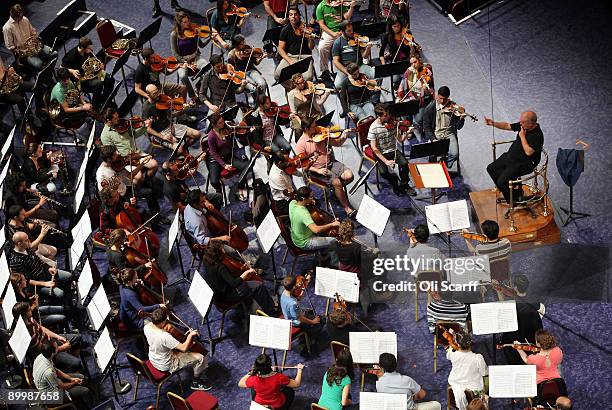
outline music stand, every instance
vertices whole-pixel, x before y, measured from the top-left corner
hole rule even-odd
[[[254,166],[256,160],[260,154],[261,153],[261,149],[260,149],[253,155],[251,157],[247,166],[240,174],[238,180],[238,184],[239,184],[243,181],[246,176],[248,172],[252,170]]]
[[[364,175],[359,178],[351,188],[348,193],[348,195],[352,196],[357,190],[362,185],[367,182],[367,180],[369,176],[377,166],[379,162],[378,159],[374,164]],[[366,193],[367,194],[369,188],[368,187],[366,183],[365,187]]]
[[[212,69],[212,65],[209,63],[204,66],[194,75],[193,80],[196,81],[202,76],[209,70]]]
[[[331,122],[332,119],[335,112],[335,110],[332,110],[332,111],[328,113],[322,117],[317,120],[316,121],[316,125],[319,126],[328,127]]]
[[[436,189],[443,188],[452,188],[452,181],[450,177],[445,163],[442,161],[438,163],[421,163],[417,164],[413,163],[408,163],[409,171],[416,188],[423,189],[427,188],[431,190],[431,204],[435,204],[437,200],[444,194],[442,193],[436,194]],[[421,174],[418,168],[418,165],[422,165],[427,164],[433,166],[438,166],[437,172],[443,172],[445,177],[446,183],[441,185],[435,186],[430,186],[422,180]],[[422,201],[429,201],[428,199],[424,198],[414,198]]]
[[[118,108],[117,110],[121,118],[132,112],[132,110],[137,101],[139,97],[139,96],[135,91],[131,91],[133,92],[128,93],[125,99],[122,103]]]
[[[357,32],[362,36],[366,36],[370,38],[370,39],[374,39],[378,38],[382,34],[386,32],[387,21],[384,21],[372,23],[364,23],[364,19],[360,21],[353,22],[353,26],[356,32]]]
[[[312,63],[312,57],[308,57],[302,60],[301,60],[282,69],[279,75],[279,80],[273,85],[282,84],[290,79],[294,74],[307,72],[309,68]]]
[[[110,378],[112,388],[115,399],[119,401],[118,394],[127,394],[131,389],[131,385],[128,381],[124,382],[120,379],[119,369],[116,362],[116,358],[118,351],[117,347],[113,345],[112,341],[109,334],[108,327],[105,327],[95,344],[93,354],[97,365],[101,372],[99,381],[100,385],[108,378]],[[110,357],[103,355],[107,355],[112,350]],[[113,375],[114,373],[117,378],[116,381]]]
[[[102,112],[107,108],[109,103],[114,100],[122,83],[125,81],[121,80],[114,86],[114,87],[112,91],[108,96],[99,111]]]
[[[394,117],[401,117],[414,115],[418,113],[420,108],[419,101],[417,100],[412,100],[398,103],[392,103],[388,105],[389,114]]]
[[[32,101],[33,103],[35,93],[32,93],[29,99],[28,100],[20,126],[20,132],[23,132],[25,125],[26,119],[28,118],[28,114],[32,106]]]
[[[263,42],[268,41],[272,41],[277,47],[279,43],[280,32],[282,31],[283,27],[284,26],[279,26],[281,27],[276,27],[268,29],[264,34],[262,41]]]
[[[233,120],[236,118],[238,113],[239,107],[238,105],[235,105],[220,113],[222,114],[221,115],[226,121]]]
[[[449,139],[435,141],[412,145],[409,159],[415,159],[428,157],[446,156],[448,153],[450,143]],[[442,192],[436,193],[432,190],[431,204],[435,204],[438,199],[446,193]],[[430,198],[416,198],[417,200],[429,202]]]
[[[151,39],[157,35],[161,27],[162,17],[158,17],[155,21],[141,31],[137,39],[137,43],[136,48],[140,48],[145,44],[143,43],[149,42],[149,45],[152,49]]]
[[[128,50],[123,53],[115,62],[111,76],[112,77],[114,77],[116,73],[120,70],[121,70],[123,81],[125,88],[126,94],[129,94],[124,70],[124,66],[128,60],[130,56],[130,51]]]

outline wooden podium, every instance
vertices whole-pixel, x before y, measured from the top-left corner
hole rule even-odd
[[[445,188],[452,188],[452,181],[449,175],[445,162],[441,161],[442,162],[412,163],[408,163],[409,171],[416,188],[423,189],[431,189],[431,200],[432,205],[436,203],[436,189]]]

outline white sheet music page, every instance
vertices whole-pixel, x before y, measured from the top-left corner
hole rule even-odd
[[[81,303],[83,302],[89,293],[93,284],[93,278],[91,268],[89,261],[86,260],[77,282],[77,287]]]
[[[516,306],[515,301],[505,301],[503,302],[480,303],[470,305],[472,321],[472,326],[473,334],[478,335],[482,335],[509,332],[518,330],[518,324]]]
[[[270,210],[261,223],[256,232],[258,240],[262,249],[264,253],[268,253],[280,235],[281,231],[276,219],[272,211]]]
[[[2,147],[0,154],[0,161],[2,160],[8,151],[10,147],[13,142],[14,134],[16,129],[16,125],[14,125],[14,126],[9,134]]]
[[[267,407],[265,407],[259,404],[254,401],[251,401],[250,405],[249,410],[269,410],[269,408]]]
[[[388,221],[390,214],[390,210],[369,196],[368,195],[364,195],[358,209],[356,220],[361,224],[378,236],[382,236]]]
[[[168,251],[169,255],[171,253],[175,243],[178,236],[179,228],[179,212],[177,211],[170,226],[168,233]]]
[[[0,296],[1,296],[10,278],[10,274],[9,267],[6,255],[6,252],[2,252],[0,256]],[[5,229],[1,228],[2,232]],[[0,245],[1,247],[1,242]]]
[[[478,256],[473,256],[458,258],[453,258],[452,269],[449,270],[449,279],[452,284],[467,284],[470,282],[491,282],[490,264],[488,255],[476,255]]]
[[[87,307],[94,326],[96,330],[99,330],[111,310],[110,304],[107,296],[103,286],[100,285],[91,300]]]
[[[323,296],[329,298],[333,298],[335,289],[336,281],[336,276],[335,271],[337,270],[316,266],[315,283],[315,295]]]
[[[115,348],[112,341],[107,327],[106,326],[100,335],[94,346],[94,350],[96,354],[96,360],[101,372],[105,371],[113,356],[115,351]]]
[[[448,210],[450,217],[452,229],[455,230],[467,229],[471,226],[470,221],[469,210],[468,205],[466,200],[458,200],[460,201],[447,202]]]
[[[428,221],[427,222],[430,233],[433,234],[439,233],[448,232],[452,231],[452,226],[448,209],[447,203],[443,203],[439,204],[429,205],[425,206],[425,210]]]
[[[336,293],[337,293],[348,302],[354,303],[358,303],[359,299],[359,286],[360,282],[356,273],[321,267],[316,267],[315,284],[315,294],[321,296],[334,299]]]
[[[266,317],[255,315],[250,315],[249,338],[249,345],[281,350],[290,350],[291,344],[291,321],[284,319]]]
[[[7,331],[8,329],[9,331],[14,321],[14,317],[12,311],[14,306],[17,302],[15,292],[12,285],[6,287],[6,291],[3,298],[2,303],[2,310],[4,314],[4,319]]]
[[[189,298],[200,314],[203,318],[207,315],[213,296],[213,291],[198,271],[196,270],[193,276],[191,284],[188,293]]]
[[[489,368],[489,393],[490,397],[499,398],[516,398],[533,397],[537,396],[536,369],[536,365],[491,365]]]
[[[349,344],[351,353],[355,363],[370,364],[378,363],[378,360],[381,353],[389,353],[394,354],[397,358],[397,336],[395,332],[349,332]]]
[[[422,163],[420,164],[416,164],[416,167],[421,178],[423,183],[423,186],[427,188],[449,188],[449,182],[444,171],[443,166],[439,163]]]
[[[23,319],[19,317],[12,335],[9,340],[9,344],[13,352],[18,360],[21,365],[24,360],[29,347],[31,342],[31,336]]]
[[[407,410],[407,394],[395,394],[371,392],[360,392],[359,401],[359,410]]]

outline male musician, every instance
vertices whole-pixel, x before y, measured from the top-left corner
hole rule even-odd
[[[315,46],[313,37],[306,38],[304,35],[298,36],[295,32],[300,28],[305,28],[301,19],[300,10],[296,7],[290,7],[288,13],[288,19],[290,24],[286,25],[281,31],[279,36],[278,53],[282,59],[279,63],[274,72],[274,77],[277,82],[280,77],[281,71],[286,67],[308,57],[310,57]],[[302,75],[307,82],[313,79],[313,64],[312,60],[307,71]],[[264,5],[267,3],[264,0]]]
[[[570,399],[565,396],[561,396],[556,399],[555,405],[557,410],[572,410],[572,403]]]
[[[110,185],[105,185],[100,191],[101,211],[100,209],[99,230],[93,236],[94,240],[103,244],[107,243],[110,235],[117,227],[116,220],[116,216],[124,209],[126,209],[130,206],[135,206],[137,202],[135,196],[126,201],[120,193],[120,189]]]
[[[407,138],[407,133],[398,131],[395,127],[389,129],[386,125],[390,124],[392,117],[390,116],[388,106],[379,103],[375,108],[376,119],[370,126],[368,133],[368,138],[372,150],[378,160],[377,166],[381,175],[391,183],[394,193],[398,195],[408,194],[415,197],[416,192],[413,188],[409,186],[409,175],[408,164],[405,157],[397,147],[397,142],[404,142]],[[397,164],[399,171],[399,183],[397,176],[389,169],[394,169]]]
[[[416,272],[410,272],[413,276],[419,273],[419,271],[426,270],[442,270],[443,263],[445,258],[440,250],[428,244],[429,236],[430,235],[428,226],[425,224],[419,224],[413,229],[409,235],[410,241],[410,245],[407,251],[408,258],[413,259],[430,260],[431,262],[429,266],[424,266]]]
[[[466,111],[460,106],[456,108],[459,115],[455,115],[449,107],[454,104],[450,99],[450,89],[446,86],[441,86],[435,96],[435,100],[430,102],[423,112],[423,131],[427,140],[434,141],[449,139],[450,141],[448,154],[446,158],[446,165],[450,169],[458,158],[459,152],[457,136],[458,130],[462,128],[465,122],[465,118],[462,114]]]
[[[318,46],[320,62],[320,70],[321,74],[319,77],[323,80],[327,80],[331,79],[330,66],[329,68],[332,46],[337,38],[341,36],[340,26],[343,21],[350,21],[356,4],[355,0],[352,1],[348,9],[340,4],[336,5],[334,0],[323,0],[317,5],[315,13],[317,20],[322,31],[322,34]]]
[[[503,154],[493,162],[487,166],[487,171],[506,202],[510,203],[510,196],[509,181],[529,173],[533,171],[540,161],[544,142],[544,138],[543,133],[537,121],[537,114],[533,111],[526,111],[520,114],[519,122],[513,123],[495,121],[485,117],[485,124],[499,129],[517,132],[517,136],[507,152]],[[521,186],[513,194],[513,201],[519,201],[524,200]]]
[[[332,146],[341,146],[349,135],[346,129],[340,137],[330,141],[326,139],[316,143],[313,139],[317,131],[317,126],[315,121],[310,118],[304,118],[302,121],[303,134],[298,141],[294,151],[296,155],[303,154],[308,156],[316,152],[318,155],[307,170],[317,176],[315,177],[325,180],[329,186],[333,186],[336,197],[349,217],[353,216],[354,211],[349,202],[343,187],[352,182],[354,177],[352,171],[343,164],[335,159],[333,152]]]
[[[257,99],[257,110],[244,118],[247,124],[253,126],[258,127],[252,133],[254,142],[258,143],[266,152],[291,151],[291,146],[284,136],[278,124],[278,116],[270,116],[266,114],[266,110],[269,110],[272,106],[272,102],[269,96],[262,94]]]
[[[187,203],[186,199],[189,192],[189,188],[185,181],[175,177],[170,168],[170,163],[166,160],[162,165],[161,170],[164,180],[163,191],[164,195],[171,205],[174,210],[178,208],[182,209],[186,207]],[[211,192],[205,194],[207,200],[217,209],[221,209],[223,206],[223,196],[220,194],[215,192]]]
[[[368,78],[374,78],[375,73],[373,67],[364,64],[363,59],[370,59],[371,49],[373,44],[370,41],[365,47],[361,47],[357,44],[351,46],[348,42],[355,39],[355,34],[351,21],[344,21],[339,26],[341,34],[334,42],[332,47],[333,63],[337,70],[336,77],[334,81],[335,88],[339,90],[343,88],[348,76],[347,65],[352,62],[359,65],[359,71],[367,75]]]
[[[169,110],[161,110],[156,108],[156,103],[159,99],[161,94],[158,87],[153,84],[146,85],[146,92],[149,98],[142,104],[142,115],[143,119],[151,119],[147,126],[147,132],[155,142],[169,149],[175,149],[180,139],[184,136],[184,142],[177,150],[184,155],[188,153],[187,148],[192,145],[201,138],[201,133],[196,129],[187,126],[183,124],[174,123],[172,119],[173,113]]]
[[[268,16],[267,23],[267,30],[277,27],[286,26],[288,18],[289,0],[264,0],[263,3],[265,12]]]
[[[153,0],[154,3],[152,13],[152,18],[156,18],[162,16],[163,12],[160,6],[159,1],[161,0]],[[183,10],[181,6],[179,5],[178,0],[171,0],[171,6],[175,11],[179,11]]]
[[[160,80],[160,74],[165,74],[167,76],[181,67],[186,67],[186,64],[180,64],[173,70],[162,70],[162,73],[153,71],[151,67],[151,64],[153,60],[154,50],[150,48],[144,48],[141,53],[142,58],[142,62],[139,64],[134,73],[134,91],[139,95],[152,103],[154,102],[149,93],[146,92],[146,87],[151,84],[155,85],[159,89],[163,89],[163,93],[172,97],[179,95],[183,98],[184,101],[187,101],[187,86],[167,82],[165,77],[163,84]]]
[[[424,399],[427,393],[415,380],[408,376],[400,374],[397,370],[397,359],[392,353],[382,353],[379,357],[379,366],[382,373],[376,382],[376,391],[379,393],[402,394],[406,394],[407,398],[407,410],[440,410],[441,406],[439,402],[435,401],[422,402],[416,403],[416,401]]]
[[[164,308],[165,304],[144,305],[140,302],[136,288],[140,280],[136,270],[127,268],[122,270],[119,275],[120,281],[120,299],[119,316],[121,321],[126,325],[128,329],[135,330],[142,330],[145,324],[144,319],[139,316],[139,312],[151,313],[158,308]]]
[[[212,66],[212,70],[210,70],[203,76],[199,92],[200,98],[211,112],[218,112],[224,108],[221,107],[230,107],[236,104],[236,94],[242,93],[246,87],[245,83],[238,85],[230,80],[222,80],[219,76],[228,72],[227,66],[223,60],[222,54],[213,54],[210,59],[210,63]]]
[[[51,92],[50,97],[50,102],[57,101],[61,106],[63,115],[60,118],[60,122],[65,125],[75,124],[83,121],[87,117],[87,113],[92,110],[92,104],[86,101],[83,95],[79,91],[78,101],[70,101],[66,98],[69,91],[74,90],[78,92],[78,90],[70,78],[70,73],[67,68],[60,67],[57,71],[56,75],[59,82],[55,84]]]
[[[215,241],[229,242],[231,238],[228,234],[215,237],[211,237],[206,215],[209,210],[215,210],[214,206],[201,191],[200,189],[193,189],[188,192],[186,198],[187,205],[184,210],[185,229],[195,240],[199,245],[208,245],[211,240]]]
[[[419,100],[419,112],[413,116],[413,124],[415,125],[419,142],[422,140],[423,116],[425,109],[434,97],[433,80],[433,75],[430,69],[424,65],[420,56],[416,55],[410,55],[410,65],[403,75],[400,83],[396,90],[396,94],[398,98],[403,101],[407,101],[415,99]]]
[[[0,102],[10,105],[16,105],[22,114],[25,115],[26,105],[26,101],[23,92],[26,91],[32,91],[35,83],[34,80],[27,81],[21,78],[21,82],[16,90],[8,93],[2,93],[2,89],[4,88],[6,82],[10,81],[9,78],[16,77],[17,73],[13,67],[5,67],[3,59],[0,55]]]
[[[285,195],[284,191],[291,192],[295,190],[291,175],[288,175],[285,171],[287,164],[287,156],[289,151],[273,153],[272,160],[273,163],[269,171],[268,178],[268,183],[275,206],[280,215],[287,215],[289,211],[289,204],[290,198]]]
[[[355,123],[360,120],[369,117],[374,117],[375,113],[374,104],[378,102],[380,98],[380,93],[375,91],[371,91],[365,86],[358,86],[359,82],[370,80],[367,76],[359,71],[359,67],[356,63],[352,62],[346,66],[349,76],[349,80],[344,83],[341,93],[347,101],[349,109],[348,115],[352,118]]]
[[[47,243],[54,241],[47,236],[50,231],[49,225],[39,223],[35,224],[26,220],[26,211],[21,205],[12,205],[8,210],[6,229],[7,237],[11,238],[13,234],[19,231],[25,232],[31,238],[36,238],[30,242],[30,246],[41,259],[50,266],[56,266],[57,247]]]
[[[466,329],[467,318],[470,310],[466,304],[453,300],[453,296],[452,292],[444,291],[431,291],[430,293],[431,299],[427,307],[427,322],[429,330],[433,335],[435,331],[436,324],[441,321],[458,323],[463,329]]]
[[[509,256],[511,252],[511,243],[508,238],[499,238],[499,226],[496,221],[486,220],[481,223],[481,229],[487,241],[479,242],[474,246],[470,239],[466,238],[465,239],[468,250],[472,252],[476,255],[488,255],[491,268],[491,273],[492,277],[501,280],[509,279],[510,271]]]
[[[40,347],[40,352],[34,361],[32,370],[33,382],[38,391],[44,394],[50,394],[57,391],[61,391],[63,396],[65,395],[70,397],[70,402],[76,404],[81,408],[93,408],[95,404],[93,392],[87,387],[83,385],[85,381],[83,375],[76,373],[65,373],[60,370],[55,368],[54,362],[57,356],[57,350],[49,343],[45,343]]]
[[[232,65],[235,69],[246,73],[246,79],[244,85],[247,92],[248,105],[252,106],[255,105],[258,96],[266,94],[268,87],[267,82],[263,76],[256,67],[260,64],[265,55],[255,57],[253,54],[253,48],[247,45],[245,37],[241,34],[237,34],[231,38],[232,49],[228,55],[228,63]]]
[[[106,73],[102,67],[94,78],[82,80],[85,73],[83,65],[88,58],[94,57],[92,41],[87,37],[83,37],[79,39],[77,46],[67,52],[63,58],[61,63],[61,67],[67,68],[70,73],[79,83],[81,91],[87,93],[91,92],[93,95],[92,102],[93,106],[96,110],[100,109],[105,101],[106,96],[110,94],[115,82],[114,78]]]
[[[37,72],[43,67],[44,62],[49,61],[58,56],[56,51],[52,51],[50,47],[44,45],[39,53],[30,57],[22,58],[20,52],[23,48],[24,44],[29,37],[38,35],[35,29],[31,24],[28,18],[24,16],[24,8],[19,4],[14,4],[10,10],[10,17],[3,27],[4,44],[15,56],[17,60],[30,66]]]
[[[144,326],[144,332],[149,348],[149,359],[151,363],[158,371],[174,373],[186,367],[193,367],[194,377],[191,384],[191,390],[210,390],[212,387],[207,381],[205,370],[207,366],[207,360],[205,356],[199,353],[189,351],[193,339],[199,332],[194,329],[190,329],[186,335],[185,341],[182,344],[164,329],[168,323],[168,314],[166,308],[159,308],[152,312],[151,318],[151,322]]]

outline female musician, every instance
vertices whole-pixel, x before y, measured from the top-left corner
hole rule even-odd
[[[214,291],[216,299],[223,302],[233,302],[254,299],[264,312],[273,317],[277,317],[279,313],[278,309],[268,291],[261,281],[250,280],[253,275],[257,273],[255,269],[249,268],[241,272],[231,272],[229,268],[224,264],[224,260],[228,255],[225,254],[223,242],[214,240],[209,242],[202,256],[204,262],[206,273],[206,280]]]
[[[58,219],[58,213],[55,209],[43,208],[44,205],[48,203],[47,199],[44,195],[38,194],[27,187],[25,178],[22,173],[17,172],[7,176],[4,185],[4,208],[6,212],[12,205],[19,205],[26,210],[25,215],[28,218],[32,217],[48,221],[53,225]],[[32,198],[28,193],[34,193],[37,197]]]
[[[52,153],[50,151],[43,155],[43,149],[41,144],[32,141],[26,148],[26,157],[23,162],[21,170],[25,177],[28,186],[32,189],[38,190],[47,195],[56,191],[56,185],[54,181],[58,176],[59,170],[58,166],[50,163],[49,159]]]
[[[227,61],[236,69],[246,73],[245,89],[247,90],[248,106],[255,106],[258,96],[266,94],[268,87],[267,82],[263,76],[256,67],[261,63],[265,55],[264,53],[258,55],[254,54],[254,48],[246,44],[246,40],[244,36],[237,34],[231,38],[231,42],[232,50],[229,52]]]
[[[356,122],[365,118],[375,116],[374,108],[374,104],[379,102],[380,98],[380,87],[374,86],[375,90],[371,91],[367,86],[367,82],[372,80],[360,72],[359,67],[356,63],[349,63],[346,67],[348,74],[348,79],[342,91],[347,100],[349,109],[348,115]]]
[[[293,6],[288,9],[288,16],[289,24],[282,28],[280,35],[278,46],[278,54],[282,59],[279,63],[274,72],[274,78],[278,82],[282,70],[286,67],[312,55],[312,51],[314,48],[314,36],[304,33],[308,28],[302,20],[300,12],[297,7]],[[313,62],[311,62],[308,69],[303,75],[304,79],[309,82],[313,77]],[[288,82],[286,88],[291,88],[290,82]]]
[[[109,270],[113,278],[119,283],[124,283],[118,275],[123,270],[128,267],[128,263],[123,251],[123,247],[127,241],[127,235],[124,229],[114,229],[110,234],[108,240],[108,247],[106,251],[109,266]],[[152,262],[148,262],[145,264],[132,269],[138,274],[142,274],[152,267]]]
[[[382,64],[408,60],[411,55],[419,55],[415,45],[406,42],[404,35],[407,34],[411,35],[411,32],[403,20],[394,15],[390,15],[387,21],[387,28],[386,32],[382,37],[380,49],[380,59]],[[392,79],[392,87],[396,88],[401,80],[401,75],[394,75]]]
[[[541,329],[536,332],[536,345],[540,348],[540,352],[530,355],[522,350],[517,350],[525,364],[536,365],[536,383],[539,384],[545,381],[557,378],[561,378],[560,371],[560,365],[563,359],[563,352],[557,345],[555,338],[550,332]],[[519,344],[519,341],[514,341],[515,344]]]
[[[275,372],[272,368],[271,358],[267,354],[263,353],[257,357],[253,366],[252,370],[240,379],[238,386],[244,388],[250,388],[255,402],[272,409],[285,410],[290,409],[295,394],[293,389],[300,387],[304,365],[300,363],[296,366],[297,372],[295,379],[291,379],[282,373]]]
[[[8,211],[7,238],[12,238],[15,232],[20,231],[26,233],[30,239],[34,237],[33,233],[36,228],[35,224],[26,222],[26,212],[24,208],[19,205],[12,205]],[[50,266],[56,267],[57,248],[55,246],[43,243],[43,241],[49,232],[50,226],[45,224],[40,227],[38,236],[34,240],[30,240],[30,249],[34,250],[36,254],[44,262]]]
[[[349,333],[352,332],[359,331],[352,324],[352,317],[347,312],[339,310],[333,310],[329,315],[325,325],[326,331],[332,341],[336,341],[344,344],[349,345]]]
[[[223,116],[216,113],[210,116],[210,121],[211,129],[208,135],[207,141],[209,154],[211,159],[208,165],[210,182],[217,192],[221,193],[221,185],[220,178],[223,170],[232,171],[236,170],[240,172],[248,166],[248,161],[240,157],[234,152],[237,147],[237,143],[232,134],[226,132],[227,128]],[[241,201],[247,201],[246,178],[238,185],[238,196]]]
[[[352,405],[352,401],[350,397],[351,379],[348,373],[350,371],[345,366],[335,362],[327,371],[323,376],[321,396],[317,404],[330,410],[342,410],[346,406]]]
[[[417,126],[417,130],[420,131],[417,135],[422,137],[423,120],[423,116],[425,108],[433,99],[434,95],[434,86],[433,75],[430,69],[424,65],[420,56],[416,55],[410,55],[410,66],[405,72],[399,85],[396,90],[396,94],[401,100],[406,101],[415,99],[419,101],[419,113],[415,114],[413,118],[413,124]]]
[[[10,281],[14,289],[17,302],[25,302],[29,303],[33,311],[37,311],[40,316],[41,324],[48,327],[59,326],[65,329],[67,324],[67,319],[64,307],[60,304],[54,305],[50,305],[48,301],[42,301],[39,295],[38,288],[31,285],[23,274],[16,272],[12,272],[10,276]]]
[[[338,228],[338,234],[335,241],[332,244],[332,248],[337,253],[339,262],[338,269],[359,274],[363,263],[362,256],[362,245],[354,241],[354,226],[351,220],[345,219],[340,224]]]
[[[144,327],[144,319],[138,315],[140,311],[150,313],[156,309],[165,307],[164,303],[145,306],[140,301],[136,288],[139,285],[143,285],[136,270],[127,268],[120,271],[119,278],[120,284],[120,301],[119,313],[120,319],[130,330],[142,330]]]
[[[207,62],[202,56],[199,48],[200,42],[199,37],[196,30],[195,36],[185,36],[185,30],[193,30],[197,26],[192,23],[188,14],[183,11],[179,11],[174,18],[174,28],[170,34],[170,40],[172,52],[179,63],[186,63],[187,67],[181,66],[178,70],[178,75],[181,82],[186,85],[189,80],[189,76],[196,74]],[[218,37],[218,34],[214,33],[212,37]],[[187,87],[188,93],[192,87]],[[193,98],[194,94],[189,96]]]
[[[321,118],[325,113],[323,105],[332,91],[326,88],[322,93],[313,92],[309,88],[309,84],[301,73],[297,73],[292,76],[291,80],[294,88],[287,94],[287,100],[290,107],[290,111],[291,127],[296,134],[298,140],[303,133],[301,123],[302,119],[307,118],[314,118],[315,120]]]
[[[237,34],[240,34],[242,26],[246,20],[234,14],[229,16],[227,13],[231,9],[233,5],[230,0],[217,0],[217,7],[212,13],[210,21],[211,28],[216,30],[221,35],[222,39],[221,46],[226,49],[229,49],[229,45],[227,41]]]
[[[469,334],[462,332],[455,333],[455,339],[460,349],[456,351],[447,347],[446,355],[447,359],[452,363],[452,368],[448,378],[448,383],[452,388],[456,404],[459,410],[466,410],[468,404],[464,391],[467,389],[474,391],[480,391],[484,390],[483,377],[488,374],[488,370],[487,365],[482,355],[471,351],[472,343],[472,339]]]
[[[278,124],[279,118],[275,115],[270,115],[265,113],[272,108],[272,102],[269,96],[262,94],[257,98],[257,103],[258,109],[245,118],[246,124],[260,127],[253,132],[253,141],[262,147],[268,152],[291,151],[291,146],[284,136]]]

